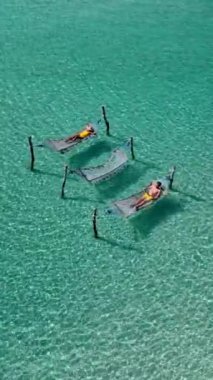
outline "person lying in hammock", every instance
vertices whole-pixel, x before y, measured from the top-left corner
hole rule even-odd
[[[88,124],[84,129],[76,134],[69,137],[65,140],[67,144],[68,143],[74,142],[79,140],[79,141],[89,137],[92,135],[96,135],[96,133],[94,127],[90,124]]]
[[[150,201],[158,199],[161,195],[163,190],[161,182],[157,181],[158,182],[152,182],[145,191],[142,195],[133,206],[134,207],[138,210],[144,205],[147,203],[151,202]]]

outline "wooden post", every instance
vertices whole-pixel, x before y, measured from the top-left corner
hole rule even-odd
[[[30,136],[29,138],[28,136],[29,148],[30,146],[31,161],[30,170],[33,171],[34,169],[34,164],[35,160],[34,151],[32,140],[32,136]]]
[[[133,144],[134,146],[134,141],[132,136],[130,140],[130,144],[131,154],[132,160],[135,160],[134,148]]]
[[[68,170],[68,165],[65,166],[64,179],[62,185],[61,194],[61,198],[64,198],[64,191],[67,178]]]
[[[93,228],[94,236],[97,240],[98,237],[97,224],[97,208],[95,208],[93,214]]]
[[[108,120],[106,116],[106,111],[104,106],[102,106],[102,111],[103,117],[106,127],[106,135],[109,136],[110,134],[110,125]]]
[[[172,190],[173,181],[174,179],[174,175],[176,170],[176,166],[173,166],[171,170],[171,174],[170,172],[169,177],[170,182],[169,185],[169,189]]]

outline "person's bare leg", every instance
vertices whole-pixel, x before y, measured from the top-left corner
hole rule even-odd
[[[67,143],[74,142],[78,139],[78,135],[74,135],[76,136],[72,136],[66,139],[66,141]]]
[[[146,199],[142,199],[139,203],[138,201],[135,206],[137,210],[142,207],[142,206],[148,202]]]

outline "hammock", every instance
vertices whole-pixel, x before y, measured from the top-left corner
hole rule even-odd
[[[163,190],[159,198],[150,200],[144,204],[138,210],[135,206],[136,202],[146,193],[148,186],[140,192],[129,197],[125,199],[119,200],[112,203],[112,208],[108,209],[107,212],[109,214],[115,214],[117,213],[125,217],[129,217],[133,215],[143,209],[147,208],[152,205],[153,205],[166,196],[171,188],[171,187],[173,180],[175,170],[175,166],[174,168],[172,168],[168,175],[162,178],[156,180],[161,182]]]
[[[124,169],[128,162],[128,157],[125,151],[121,148],[116,148],[112,153],[110,157],[104,164],[94,167],[86,168],[82,168],[74,170],[70,169],[68,173],[74,173],[80,176],[86,180],[91,183],[97,183],[107,179],[111,177],[119,172]]]
[[[77,145],[85,141],[95,137],[97,136],[97,125],[90,123],[84,127],[81,131],[71,136],[56,140],[50,140],[52,139],[45,140],[41,146],[44,146],[50,148],[50,149],[60,153],[64,153],[67,152]],[[89,136],[82,138],[78,137],[81,133],[85,131],[86,127],[87,127],[90,126],[95,130]]]

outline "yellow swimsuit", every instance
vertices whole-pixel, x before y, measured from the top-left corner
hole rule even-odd
[[[153,200],[153,196],[149,194],[146,192],[145,192],[143,196],[144,200],[148,201]]]
[[[91,134],[91,131],[89,131],[85,129],[84,131],[83,129],[83,131],[79,133],[79,137],[82,139],[86,138],[87,137]]]

